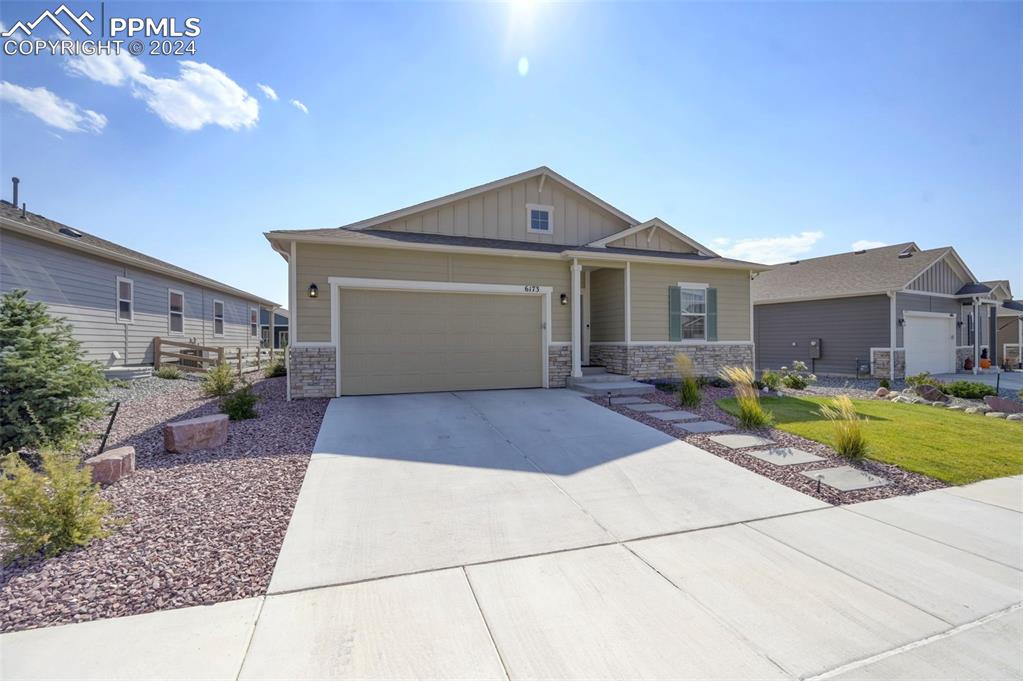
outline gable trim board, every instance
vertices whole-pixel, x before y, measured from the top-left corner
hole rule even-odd
[[[696,252],[710,256],[719,257],[717,253],[709,249],[658,218],[654,218],[646,222],[634,226],[620,232],[589,243],[589,247],[605,247],[615,242],[649,229],[651,233],[658,229],[662,229],[675,238],[693,248]]]

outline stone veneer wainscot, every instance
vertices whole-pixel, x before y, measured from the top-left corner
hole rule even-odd
[[[753,346],[748,343],[707,343],[700,344],[627,345],[623,344],[590,344],[590,363],[604,366],[609,372],[625,374],[639,380],[678,378],[673,361],[677,353],[684,352],[692,359],[697,375],[714,376],[724,365],[753,366]]]
[[[292,399],[334,397],[336,393],[336,350],[333,346],[319,347],[290,346],[288,350],[288,379],[290,383]]]
[[[567,386],[567,379],[571,373],[571,345],[550,345],[548,349],[548,383],[550,388],[562,388]]]

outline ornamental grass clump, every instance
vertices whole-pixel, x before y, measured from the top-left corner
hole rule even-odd
[[[701,399],[699,382],[695,374],[695,369],[692,359],[684,353],[676,353],[673,361],[681,380],[677,396],[681,406],[695,407],[699,405]]]
[[[236,383],[234,373],[229,365],[225,363],[220,363],[206,373],[202,383],[202,390],[205,395],[221,397],[229,394],[234,390]]]
[[[754,386],[755,378],[753,370],[749,367],[725,366],[719,372],[720,377],[732,385],[739,411],[737,417],[742,427],[752,429],[770,426],[774,420],[772,414],[764,409],[760,401],[758,390]]]
[[[109,534],[105,521],[112,506],[100,496],[99,486],[92,483],[90,470],[80,467],[77,456],[46,447],[40,452],[41,470],[35,471],[15,452],[7,453],[0,461],[0,523],[9,549],[4,558],[5,562],[40,555],[51,557]]]
[[[171,366],[162,366],[155,372],[155,376],[162,379],[175,380],[183,378],[183,374],[177,367]]]
[[[857,413],[853,403],[847,395],[841,395],[820,407],[820,414],[832,423],[833,430],[832,445],[838,454],[849,459],[859,459],[864,457],[868,450],[867,444],[862,427],[863,419]]]
[[[287,370],[285,362],[281,359],[274,359],[267,367],[264,372],[265,377],[268,378],[282,377],[287,375]]]

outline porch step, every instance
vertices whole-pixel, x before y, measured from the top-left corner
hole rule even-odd
[[[581,378],[569,379],[570,381],[584,381],[589,383],[604,382],[613,382],[632,381],[631,376],[609,373],[602,367],[583,367],[583,375]]]
[[[614,396],[641,395],[656,390],[653,385],[633,381],[629,376],[609,373],[602,367],[583,367],[583,377],[569,377],[567,382],[569,388],[590,394],[605,396],[610,393]]]
[[[153,366],[113,366],[104,368],[104,377],[109,380],[133,380],[152,377],[153,371]]]

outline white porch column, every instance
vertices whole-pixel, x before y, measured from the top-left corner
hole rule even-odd
[[[571,267],[572,330],[571,334],[572,344],[572,376],[577,378],[582,376],[581,365],[581,284],[580,278],[582,267],[578,264],[577,260],[573,260]]]
[[[631,342],[631,263],[627,261],[625,266],[624,277],[624,341],[627,347]]]

